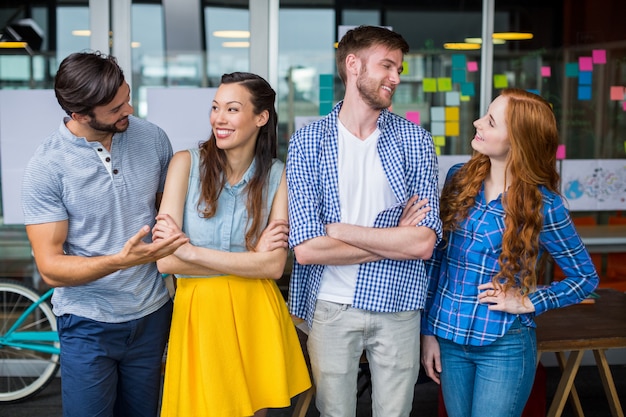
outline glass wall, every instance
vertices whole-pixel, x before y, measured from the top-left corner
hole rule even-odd
[[[399,1],[367,1],[365,6],[349,0],[281,0],[279,4],[277,83],[279,122],[280,156],[284,158],[291,133],[301,124],[323,115],[343,96],[343,86],[335,71],[334,46],[346,28],[362,24],[389,26],[403,35],[410,44],[410,52],[405,58],[406,70],[394,97],[393,111],[419,123],[432,132],[440,155],[467,155],[470,151],[469,143],[474,132],[472,121],[480,116],[481,64],[482,1],[443,0],[435,2]],[[532,0],[521,2],[500,0],[495,2],[493,25],[495,34],[525,33],[527,38],[513,39],[505,35],[493,40],[493,73],[489,80],[493,98],[504,87],[518,87],[538,92],[552,103],[558,118],[564,155],[569,159],[625,159],[626,121],[626,27],[622,20],[626,13],[626,2],[619,0]],[[250,22],[249,0],[201,1],[194,13],[201,21],[201,51],[169,51],[165,35],[181,28],[168,26],[163,0],[133,0],[131,9],[132,65],[131,73],[132,99],[138,116],[147,117],[146,90],[152,86],[181,87],[214,87],[223,73],[251,69],[249,50]],[[0,31],[24,18],[33,22],[42,35],[40,45],[30,51],[0,48],[0,89],[50,89],[59,61],[71,52],[89,49],[89,0],[26,0],[0,3]],[[27,250],[22,225],[4,225],[0,206],[0,246],[3,254],[20,243]],[[601,221],[606,212],[593,212]],[[7,231],[18,233],[8,237]]]

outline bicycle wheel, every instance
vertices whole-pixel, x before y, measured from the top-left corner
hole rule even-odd
[[[59,368],[59,343],[56,334],[56,320],[48,301],[44,301],[35,307],[31,307],[40,300],[41,296],[33,289],[17,281],[0,280],[0,403],[8,403],[20,401],[35,395],[46,387],[56,375]],[[28,312],[29,306],[33,310]]]

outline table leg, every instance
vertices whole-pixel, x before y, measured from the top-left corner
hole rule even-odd
[[[575,377],[580,365],[584,351],[572,351],[565,363],[565,357],[563,352],[556,352],[557,358],[562,369],[563,373],[560,380],[554,397],[547,415],[549,417],[560,417],[562,413],[568,397],[570,398],[575,412],[578,417],[584,417],[578,396],[573,385]]]
[[[614,417],[624,417],[624,413],[621,406],[612,375],[608,362],[605,355],[605,350],[601,349],[593,351],[596,362],[600,375],[604,389],[611,411],[611,415]]]

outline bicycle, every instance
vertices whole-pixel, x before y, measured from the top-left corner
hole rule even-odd
[[[41,295],[32,288],[18,281],[12,280],[0,280],[0,404],[22,401],[37,394],[45,388],[56,376],[60,365],[59,361],[60,347],[55,316],[48,301],[54,290],[50,289]]]

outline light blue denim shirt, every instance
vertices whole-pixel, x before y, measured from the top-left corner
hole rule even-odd
[[[198,205],[200,198],[200,166],[199,149],[190,149],[191,159],[190,176],[184,210],[182,229],[190,239],[190,243],[196,246],[231,252],[242,252],[247,251],[245,244],[245,234],[249,226],[246,205],[247,196],[246,187],[255,172],[256,161],[253,161],[239,183],[232,185],[226,183],[219,197],[216,214],[210,218],[202,218],[200,213],[205,204]],[[263,224],[267,223],[274,197],[280,183],[284,166],[282,161],[274,159],[267,186],[266,199],[263,216]],[[177,277],[189,277],[189,275],[177,275]]]

